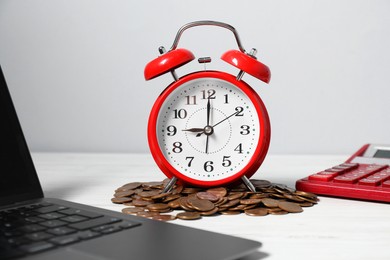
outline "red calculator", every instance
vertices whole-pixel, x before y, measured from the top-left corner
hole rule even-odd
[[[361,148],[347,160],[343,163],[311,175],[296,182],[296,186],[297,190],[311,192],[320,195],[366,200],[385,202],[390,202],[390,145],[382,145],[366,144]]]

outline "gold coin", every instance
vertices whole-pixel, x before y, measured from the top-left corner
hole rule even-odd
[[[153,190],[149,191],[144,191],[139,193],[138,195],[143,198],[150,198],[159,194],[160,194],[160,191],[158,190]]]
[[[143,211],[139,211],[141,212],[137,212],[136,215],[139,216],[147,218],[151,218],[155,216],[160,215],[160,213],[159,212]]]
[[[218,212],[219,208],[217,207],[213,207],[215,208],[209,211],[200,212],[201,215],[204,216],[209,216],[214,215]]]
[[[161,199],[166,197],[171,194],[169,193],[160,193],[151,197],[150,198],[154,200]]]
[[[207,189],[207,192],[211,193],[215,195],[220,198],[226,196],[227,192],[227,189],[223,187],[216,187],[218,188],[213,188]]]
[[[153,202],[152,201],[148,201],[140,199],[137,199],[132,201],[134,206],[139,207],[144,207],[148,205],[153,204]]]
[[[139,212],[144,211],[144,209],[139,207],[126,207],[128,208],[123,208],[122,211],[122,213],[127,214],[137,214]]]
[[[205,199],[199,199],[196,197],[194,198],[190,198],[187,200],[188,202],[192,207],[193,208],[199,211],[209,211],[213,209],[214,209],[215,205],[210,201]]]
[[[154,216],[151,218],[154,220],[164,221],[168,221],[175,220],[176,218],[176,216],[168,214],[162,214]]]
[[[290,202],[284,201],[286,202],[279,202],[279,208],[281,208],[281,209],[291,213],[299,213],[303,211],[302,207],[298,204],[296,203]]]
[[[175,216],[178,218],[184,220],[191,220],[200,219],[201,217],[200,213],[198,212],[181,212],[183,213],[179,213]]]
[[[167,202],[173,201],[181,197],[179,194],[172,194],[170,195],[169,195],[162,199],[162,202],[166,203]]]
[[[181,193],[184,194],[191,194],[196,193],[201,191],[201,189],[200,188],[190,187],[185,187],[182,191]]]
[[[270,198],[263,198],[265,199],[261,199],[263,204],[267,207],[271,208],[278,207],[278,200]]]
[[[124,185],[117,189],[128,190],[134,190],[141,186],[143,184],[139,182],[131,182],[133,183],[128,183]]]
[[[115,198],[115,197],[111,199],[112,202],[116,204],[121,204],[127,202],[131,202],[132,200],[132,198],[131,197],[127,197]]]
[[[224,204],[219,206],[221,208],[229,208],[235,206],[240,203],[240,200],[238,199],[234,199],[236,200],[231,200]]]
[[[313,199],[317,198],[317,195],[309,192],[299,191],[298,190],[294,192],[296,196],[297,195],[304,197]]]
[[[178,198],[172,201],[169,201],[168,203],[169,207],[173,209],[177,209],[181,207],[180,202],[180,198]]]
[[[208,192],[199,192],[195,195],[200,199],[204,199],[208,200],[212,202],[217,202],[219,199],[220,198],[216,195],[212,193]]]
[[[298,204],[302,207],[311,207],[315,204],[314,203],[308,202],[302,202]]]
[[[215,207],[216,205],[217,207],[222,205],[228,202],[228,198],[226,197],[222,197],[215,203]]]
[[[239,211],[227,210],[225,211],[221,211],[220,213],[224,215],[237,215],[242,213]]]
[[[288,212],[283,210],[278,210],[280,211],[270,211],[269,214],[276,215],[284,215],[288,214]]]
[[[179,200],[180,207],[185,210],[188,211],[193,211],[193,210],[187,201],[188,198],[186,197],[181,197]]]
[[[132,196],[135,192],[134,190],[127,190],[125,191],[120,191],[115,193],[114,196],[114,197],[118,198],[123,197],[128,197]]]
[[[251,209],[245,210],[245,214],[251,216],[266,216],[268,214],[268,210],[264,208],[255,208]]]
[[[271,182],[270,182],[266,180],[263,180],[254,179],[250,180],[253,185],[257,188],[266,188],[271,186]]]
[[[240,204],[248,205],[257,204],[263,201],[261,200],[263,199],[241,199],[240,202]]]
[[[162,203],[153,203],[155,204],[150,204],[146,206],[147,209],[151,211],[164,212],[166,212],[170,210],[170,208],[168,204]]]
[[[177,186],[173,188],[171,192],[173,195],[178,194],[180,194],[184,188],[184,186],[182,185],[177,185]]]
[[[236,192],[234,193],[230,193],[227,198],[229,199],[227,200],[232,200],[239,199],[243,197],[244,197],[245,193],[243,192]]]
[[[266,198],[268,195],[264,193],[254,193],[256,194],[252,194],[251,193],[250,198],[255,199],[259,199]]]
[[[155,189],[162,188],[163,186],[163,182],[159,181],[154,181],[150,182],[146,182],[142,183],[142,187],[148,189]]]

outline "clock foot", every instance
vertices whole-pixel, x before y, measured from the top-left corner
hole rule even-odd
[[[164,188],[162,192],[162,193],[166,193],[170,191],[175,184],[177,180],[177,178],[176,177],[172,177],[165,187]]]
[[[255,192],[256,192],[256,188],[254,186],[246,176],[245,175],[241,178],[244,183],[250,191]]]

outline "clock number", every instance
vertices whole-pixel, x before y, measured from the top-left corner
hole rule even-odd
[[[186,118],[187,114],[187,111],[184,109],[177,109],[173,110],[174,112],[174,119],[182,119]]]
[[[232,162],[228,159],[232,156],[223,156],[222,166],[227,167],[231,166]]]
[[[214,89],[210,89],[208,90],[207,91],[207,96],[206,94],[206,90],[202,90],[201,92],[203,93],[202,98],[203,99],[213,99],[217,98],[215,97],[216,91]]]
[[[240,154],[242,154],[243,150],[242,147],[242,143],[241,143],[233,150],[236,151]]]
[[[237,116],[244,116],[243,109],[244,111],[244,108],[239,106],[234,109],[238,112],[234,115]]]
[[[204,165],[204,170],[207,172],[212,172],[214,170],[213,163],[212,161],[206,161]]]
[[[181,142],[175,142],[173,143],[173,147],[172,151],[175,153],[181,153],[183,151],[182,144]]]
[[[225,94],[224,97],[225,97],[225,101],[224,104],[228,104],[229,103],[228,98],[228,94]]]
[[[186,105],[196,105],[196,96],[186,96]]]
[[[167,127],[167,131],[168,131],[167,135],[170,136],[174,136],[177,132],[177,128],[175,126],[171,125]]]
[[[195,158],[193,157],[186,157],[186,160],[189,160],[188,167],[191,167],[193,159]]]
[[[241,133],[239,134],[244,135],[248,135],[250,132],[249,128],[251,128],[247,125],[242,125],[241,128],[242,129],[244,130],[239,132]]]

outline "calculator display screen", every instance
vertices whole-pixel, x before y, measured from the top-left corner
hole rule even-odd
[[[377,150],[374,155],[373,157],[378,158],[390,158],[390,150]]]

